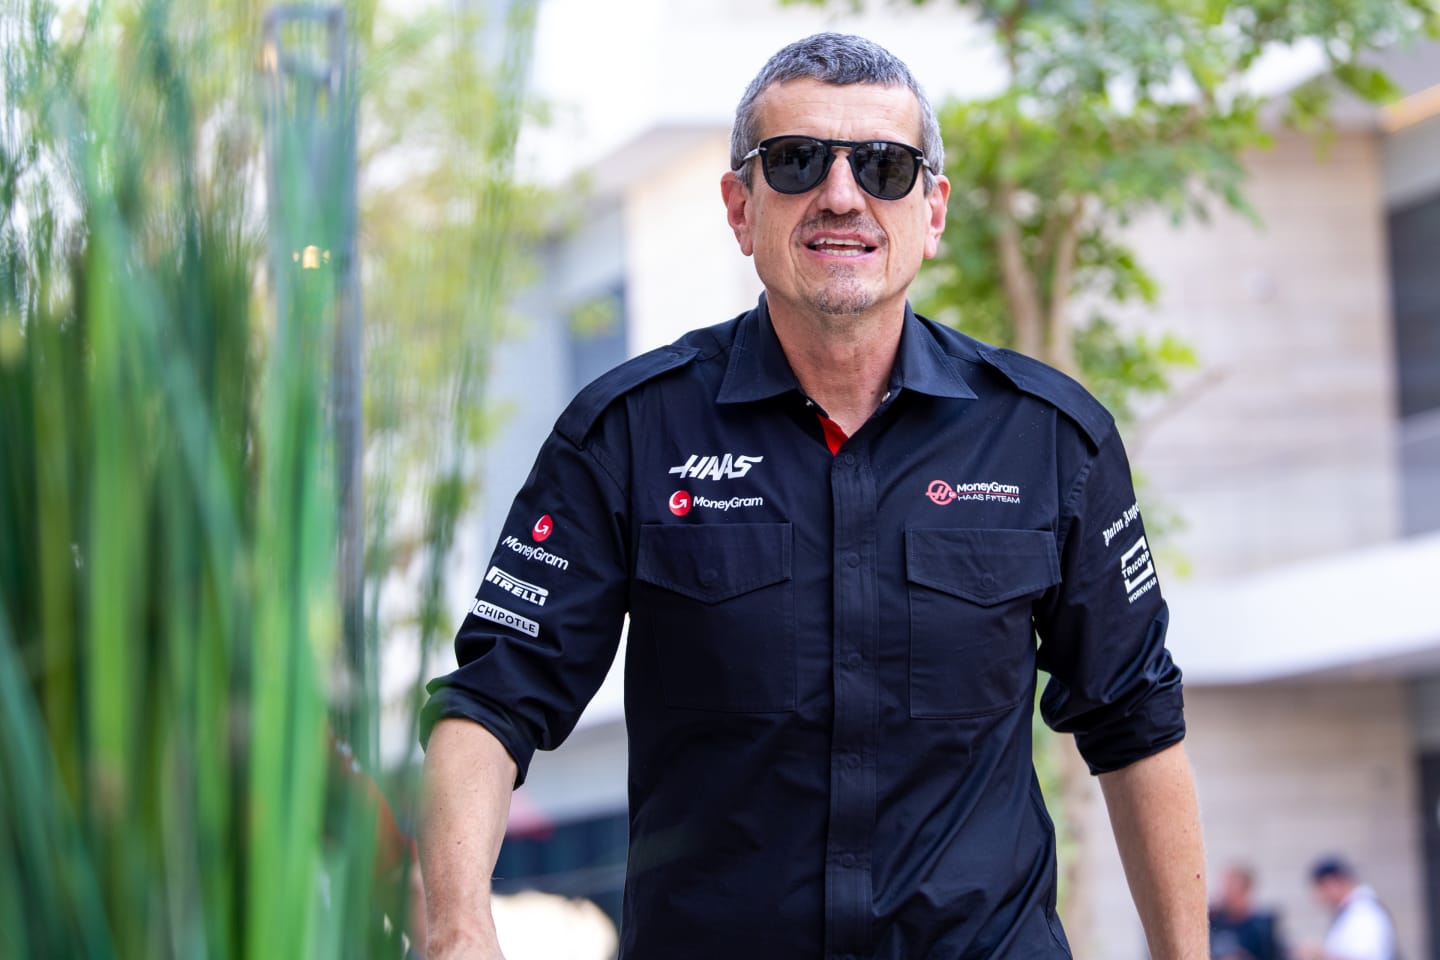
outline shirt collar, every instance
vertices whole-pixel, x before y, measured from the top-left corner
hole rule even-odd
[[[766,299],[762,293],[756,308],[741,318],[732,344],[729,362],[717,396],[719,403],[739,403],[767,399],[800,388],[771,324]],[[892,393],[904,389],[939,397],[971,399],[978,397],[961,376],[955,360],[946,353],[907,302],[900,343],[889,386]]]

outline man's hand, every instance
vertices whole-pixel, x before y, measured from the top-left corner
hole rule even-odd
[[[426,960],[503,960],[491,911],[491,876],[503,840],[517,767],[507,751],[485,727],[465,719],[446,719],[437,724],[427,744],[420,850],[424,878],[427,937]]]
[[[1177,744],[1157,754],[1099,777],[1132,897],[1140,914],[1152,960],[1209,960],[1206,886],[1202,838],[1194,782],[1183,744]]]

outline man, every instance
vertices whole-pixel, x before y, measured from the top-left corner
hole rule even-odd
[[[949,191],[936,116],[904,64],[865,39],[824,34],[787,46],[764,67],[740,102],[722,195],[741,252],[753,258],[765,292],[755,310],[626,363],[584,390],[560,418],[517,499],[474,607],[456,638],[460,669],[430,685],[424,861],[433,956],[496,957],[487,881],[503,835],[506,805],[535,751],[562,741],[610,665],[624,614],[631,615],[626,671],[631,841],[622,925],[622,958],[981,958],[1023,960],[1071,955],[1055,912],[1055,840],[1031,765],[1031,719],[1037,666],[1053,674],[1041,707],[1052,727],[1071,732],[1101,782],[1154,958],[1206,956],[1205,889],[1195,797],[1185,756],[1179,674],[1163,647],[1166,620],[1123,452],[1111,418],[1076,384],[1033,361],[987,346],[913,315],[905,297],[922,261],[937,252]]]
[[[1396,941],[1394,928],[1389,914],[1380,903],[1373,889],[1359,883],[1354,871],[1347,862],[1337,857],[1328,857],[1316,862],[1311,875],[1316,896],[1334,917],[1318,954],[1321,960],[1396,960]]]
[[[1254,903],[1254,874],[1248,867],[1236,864],[1226,869],[1222,876],[1219,895],[1209,914],[1212,956],[1221,960],[1284,960],[1286,953],[1278,931],[1278,922],[1275,914],[1256,910]]]

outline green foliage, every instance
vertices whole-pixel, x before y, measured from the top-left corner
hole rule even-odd
[[[1127,417],[1139,396],[1166,392],[1171,372],[1197,361],[1171,339],[1121,333],[1111,318],[1118,306],[1132,314],[1155,303],[1159,293],[1140,256],[1124,240],[1123,228],[1142,217],[1162,215],[1177,223],[1206,216],[1218,205],[1255,218],[1245,193],[1245,155],[1270,143],[1263,99],[1247,85],[1246,74],[1267,51],[1306,46],[1321,52],[1330,69],[1285,96],[1286,117],[1304,130],[1324,131],[1335,91],[1344,90],[1370,102],[1384,102],[1398,92],[1391,81],[1365,59],[1375,50],[1421,33],[1440,34],[1440,14],[1431,0],[971,0],[962,3],[989,29],[1007,72],[1006,84],[995,97],[945,106],[941,112],[951,193],[948,224],[939,258],[917,289],[917,308],[986,339],[1034,354],[1077,376]]]
[[[399,16],[378,12],[363,74],[361,247],[366,317],[366,419],[369,437],[367,481],[368,514],[366,571],[372,585],[366,618],[371,634],[412,627],[421,652],[420,676],[428,674],[427,657],[453,631],[454,613],[444,605],[445,572],[457,524],[475,496],[475,454],[500,415],[485,400],[485,377],[492,343],[505,327],[509,296],[530,279],[530,262],[523,251],[539,235],[550,200],[535,189],[517,184],[510,168],[521,121],[539,108],[519,95],[529,71],[535,3],[517,0],[500,23],[449,5]],[[414,564],[419,565],[419,601],[416,608],[381,624],[378,584],[387,574]],[[418,501],[425,505],[418,523],[396,522],[401,503]],[[417,718],[424,689],[415,687],[410,715]],[[486,51],[498,48],[501,55],[487,60]]]
[[[1085,371],[1103,371],[1105,376],[1091,378],[1095,394],[1120,422],[1134,422],[1135,412],[1132,405],[1138,396],[1161,396],[1168,391],[1170,370],[1198,367],[1198,358],[1191,346],[1167,331],[1156,338],[1142,331],[1128,335],[1102,314],[1095,314],[1080,332],[1075,345],[1080,370]]]
[[[332,271],[265,260],[259,4],[214,1],[116,0],[62,13],[45,0],[0,0],[0,694],[0,957],[337,957],[399,955],[406,886],[376,849],[377,810],[368,791],[355,789],[330,739],[342,625],[337,585],[336,436],[327,402],[338,292]],[[460,450],[475,434],[485,344],[513,274],[510,228],[523,209],[505,167],[517,116],[513,91],[528,49],[528,5],[520,4],[505,74],[482,68],[451,17],[389,23],[358,4],[349,11],[356,52],[370,66],[365,89],[406,104],[386,133],[397,150],[428,128],[437,138],[463,109],[494,108],[428,157],[426,172],[377,190],[367,221],[366,279],[395,293],[370,309],[377,419],[391,450],[419,450],[409,417],[429,414],[430,449]],[[444,548],[464,501],[463,462],[451,455],[428,457],[416,473],[427,537]],[[386,487],[370,543],[389,548]],[[364,697],[346,702],[364,726],[379,705]],[[436,70],[435,50],[449,46],[460,65]],[[302,189],[286,172],[270,202]],[[438,563],[426,587],[438,597]],[[429,94],[445,89],[444,114]],[[443,295],[421,296],[431,280]]]

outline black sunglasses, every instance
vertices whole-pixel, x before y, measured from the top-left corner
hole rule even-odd
[[[895,200],[906,196],[913,187],[922,166],[934,172],[921,150],[906,144],[890,141],[857,141],[824,139],[800,135],[785,135],[767,139],[743,157],[734,169],[738,170],[748,161],[759,155],[765,180],[777,192],[791,195],[805,193],[825,181],[835,157],[834,148],[841,147],[849,149],[848,160],[855,180],[865,192],[878,199]]]

